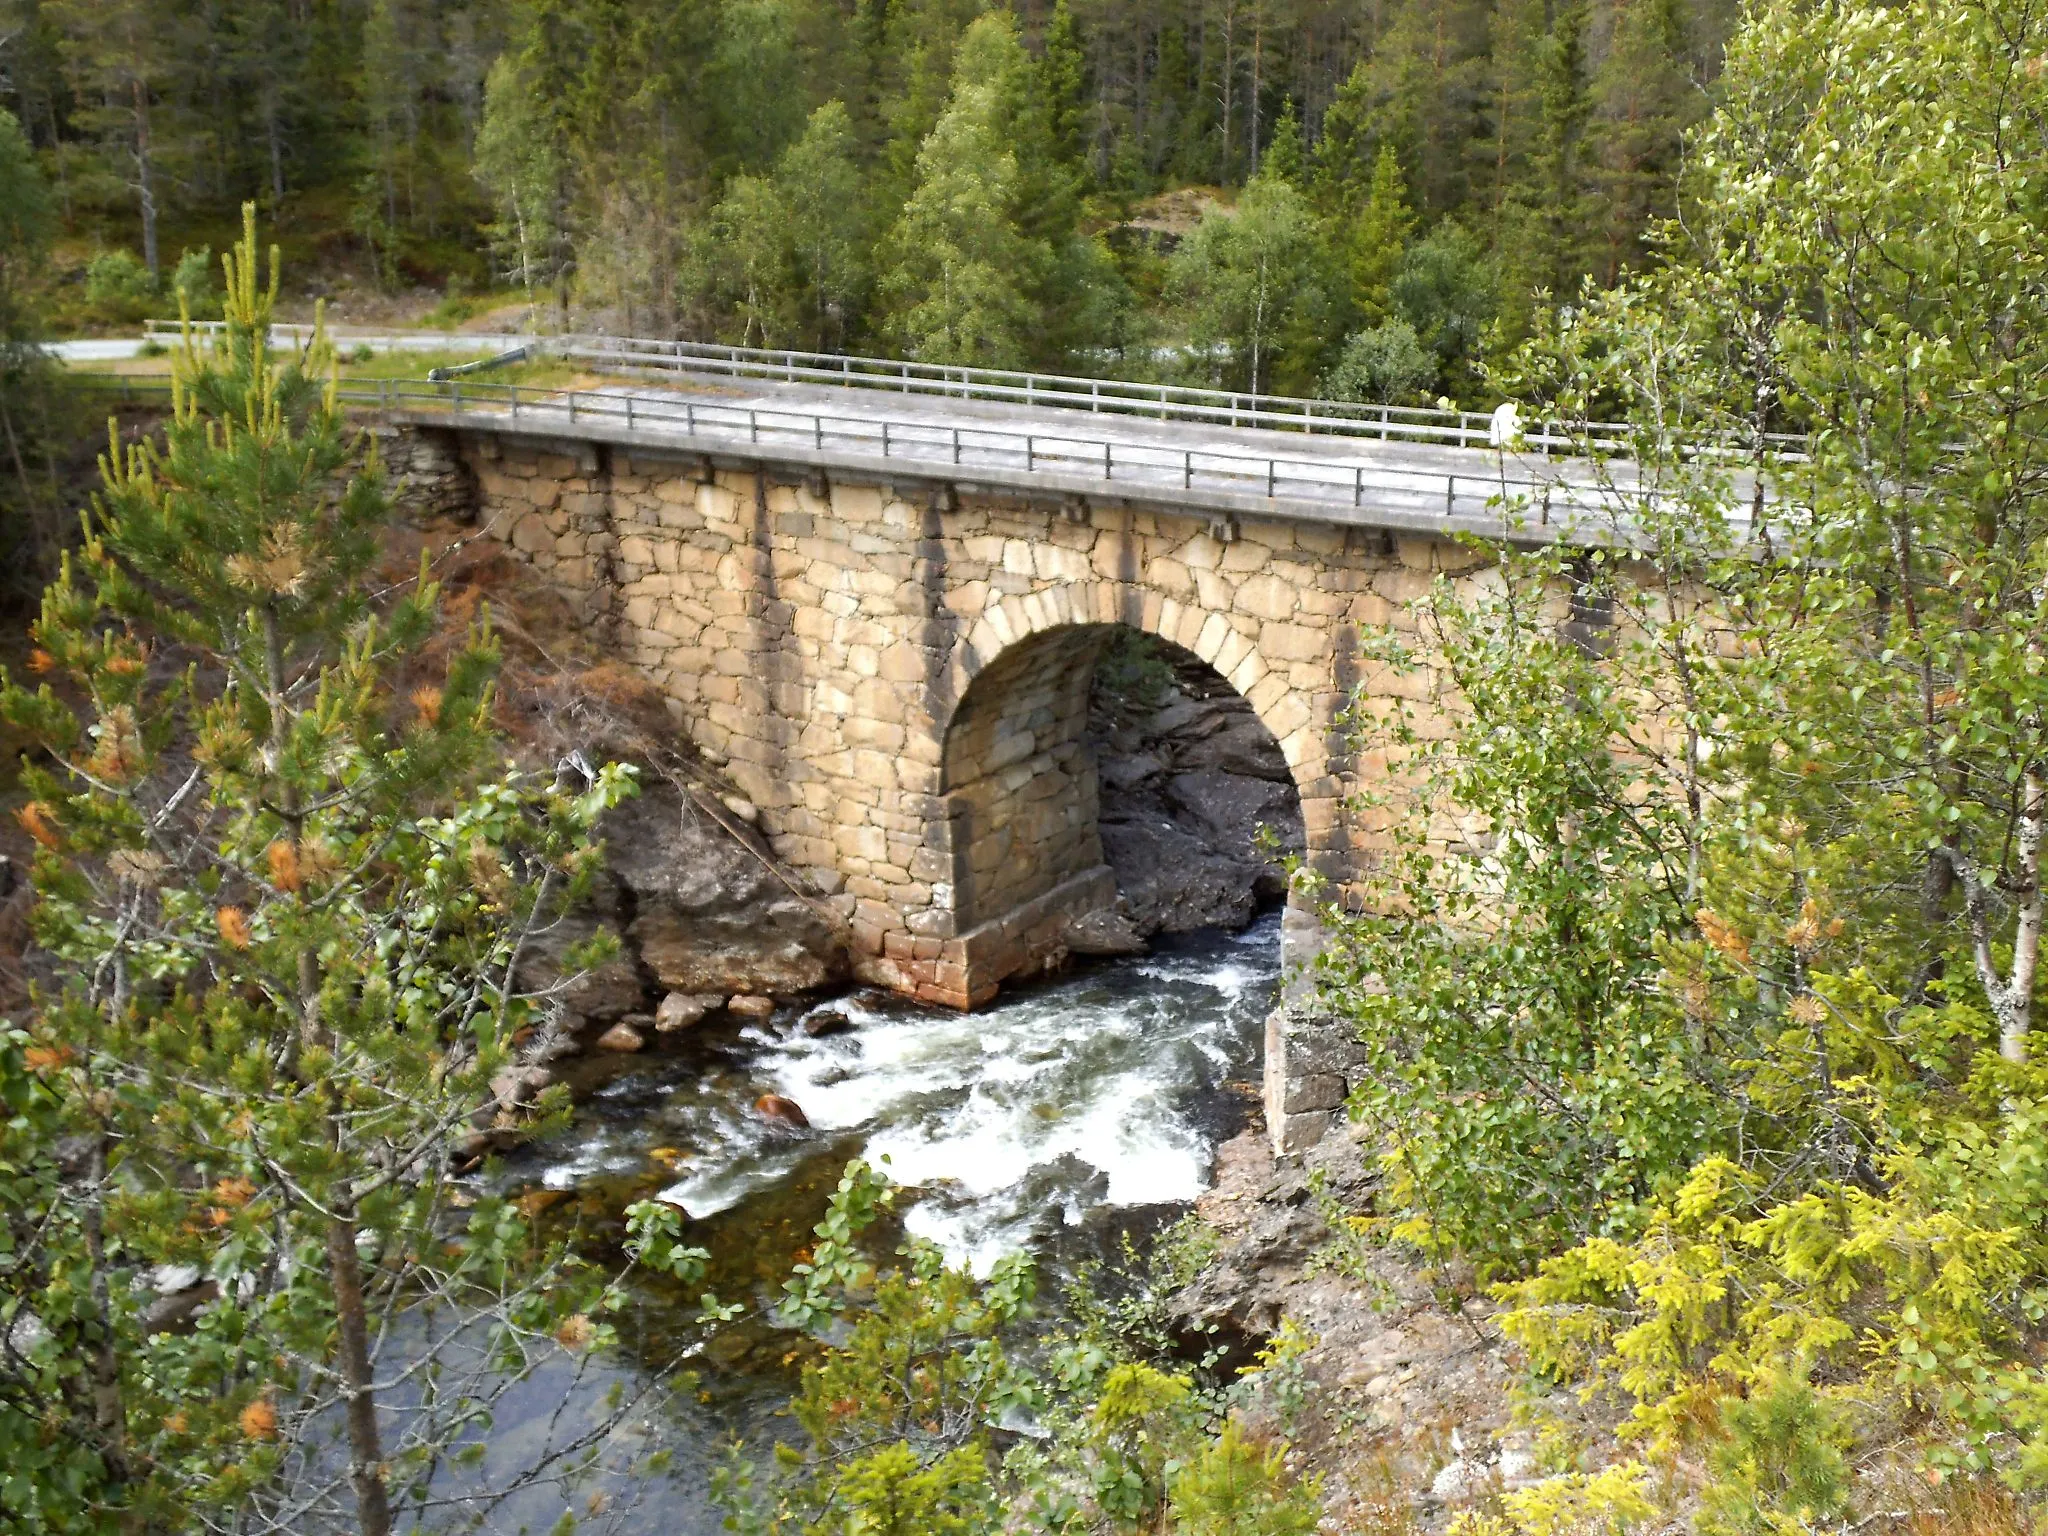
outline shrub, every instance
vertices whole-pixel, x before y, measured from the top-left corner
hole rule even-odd
[[[145,317],[156,296],[156,284],[142,262],[126,249],[116,248],[102,253],[93,258],[87,269],[87,300],[105,319],[117,321],[139,320]]]

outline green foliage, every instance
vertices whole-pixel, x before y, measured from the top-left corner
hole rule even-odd
[[[1713,1480],[1706,1492],[1702,1529],[1712,1536],[1747,1536],[1756,1532],[1792,1532],[1811,1529],[1816,1522],[1840,1517],[1846,1510],[1849,1492],[1845,1434],[1838,1414],[1805,1382],[1787,1373],[1763,1385],[1755,1397],[1727,1402],[1721,1412],[1728,1439],[1709,1453]]]
[[[1424,349],[1412,324],[1396,317],[1347,339],[1339,360],[1326,379],[1324,388],[1331,397],[1342,400],[1374,401],[1384,405],[1412,403],[1418,394],[1426,394],[1438,375],[1439,361]]]
[[[1356,729],[1402,773],[1369,799],[1388,814],[1418,827],[1452,805],[1465,817],[1479,857],[1457,857],[1424,837],[1402,838],[1382,863],[1364,916],[1341,919],[1321,967],[1325,998],[1353,1022],[1368,1051],[1368,1075],[1351,1105],[1383,1141],[1398,1236],[1468,1254],[1487,1267],[1521,1268],[1571,1239],[1632,1224],[1634,1207],[1707,1145],[1719,1122],[1716,1062],[1695,1050],[1693,1025],[1652,989],[1662,937],[1683,919],[1696,828],[1684,789],[1689,765],[1666,758],[1657,698],[1630,687],[1699,621],[1681,609],[1607,662],[1541,620],[1562,573],[1556,557],[1498,554],[1489,596],[1462,603],[1442,581],[1414,609],[1414,640],[1392,630],[1368,638]],[[1415,642],[1427,644],[1436,669],[1421,671]]]
[[[378,468],[339,414],[325,336],[282,361],[267,349],[278,267],[260,284],[253,215],[228,264],[226,328],[208,347],[188,336],[174,358],[174,409],[162,439],[110,447],[82,546],[44,595],[30,684],[0,676],[0,717],[37,747],[23,767],[23,824],[36,839],[34,932],[59,978],[35,999],[24,1060],[48,1097],[33,1099],[74,1152],[55,1174],[35,1162],[0,1308],[53,1340],[8,1406],[68,1447],[40,1501],[93,1476],[82,1509],[162,1525],[289,1507],[293,1529],[378,1532],[429,1495],[428,1479],[541,1359],[609,1336],[586,1315],[612,1303],[606,1287],[561,1244],[542,1240],[504,1199],[463,1193],[450,1174],[475,1124],[494,1124],[493,1076],[515,1061],[515,1039],[547,999],[521,989],[521,951],[587,890],[596,870],[595,820],[634,787],[625,769],[559,780],[509,769],[491,719],[496,649],[486,626],[429,666],[436,588],[427,575],[388,594],[376,571],[388,509]],[[188,1331],[147,1330],[133,1272],[193,1265],[214,1288]],[[377,1401],[393,1321],[435,1391],[402,1412]],[[346,1417],[354,1476],[340,1486],[305,1473],[304,1448],[328,1437],[351,1397],[372,1411]],[[462,1330],[414,1329],[415,1308],[458,1312]],[[542,1126],[566,1107],[558,1089],[538,1106]]]
[[[96,255],[87,268],[87,301],[106,319],[112,321],[131,321],[145,318],[156,299],[156,283],[141,261],[125,248],[113,248]]]
[[[1446,221],[1406,251],[1388,289],[1393,310],[1411,327],[1424,347],[1437,358],[1437,365],[1454,394],[1469,395],[1486,327],[1497,307],[1495,279],[1479,243],[1454,222]]]
[[[1696,141],[1692,214],[1662,232],[1671,264],[1538,329],[1514,386],[1565,423],[1628,422],[1626,475],[1589,438],[1585,457],[1630,504],[1635,573],[1507,558],[1473,598],[1427,597],[1412,615],[1440,665],[1388,689],[1368,677],[1359,716],[1398,774],[1385,883],[1340,942],[1332,974],[1373,1055],[1356,1107],[1386,1134],[1402,1228],[1507,1272],[1502,1323],[1544,1373],[1626,1393],[1636,1433],[1667,1451],[1708,1439],[1721,1528],[1801,1528],[1844,1507],[1850,1440],[1899,1429],[1935,1475],[1954,1468],[2030,1488],[2048,1480],[2048,1200],[2035,1008],[2048,825],[2039,600],[2048,565],[2034,483],[2048,429],[2037,352],[2010,339],[2048,333],[2037,203],[2042,135],[2011,151],[2015,124],[2048,123],[2048,85],[2028,60],[2030,18],[2003,0],[1934,0],[1914,6],[1760,7],[1732,47],[1725,105]],[[1391,632],[1367,647],[1368,665],[1402,666],[1406,648]],[[1442,704],[1424,733],[1386,693]]]
[[[1173,255],[1169,290],[1186,316],[1190,343],[1219,381],[1254,391],[1269,391],[1315,373],[1322,338],[1316,332],[1328,298],[1320,260],[1320,233],[1306,197],[1288,180],[1264,174],[1248,184],[1235,210],[1211,208]]]
[[[1247,1536],[1295,1536],[1315,1528],[1320,1486],[1287,1473],[1284,1447],[1251,1444],[1228,1421],[1232,1398],[1138,1355],[1160,1341],[1155,1328],[1122,1326],[1164,1302],[1162,1295],[1132,1307],[1130,1292],[1149,1282],[1182,1284],[1201,1247],[1183,1235],[1163,1268],[1125,1277],[1125,1295],[1101,1299],[1076,1328],[1043,1337],[1031,1329],[1035,1274],[1024,1254],[1001,1259],[984,1280],[946,1264],[936,1248],[914,1241],[902,1250],[903,1267],[876,1272],[861,1259],[857,1242],[893,1193],[873,1168],[850,1163],[815,1232],[818,1242],[785,1288],[784,1319],[813,1327],[836,1320],[829,1347],[806,1367],[792,1412],[806,1440],[777,1446],[771,1466],[757,1466],[738,1451],[716,1477],[713,1490],[731,1529],[754,1536],[816,1531],[997,1533],[1027,1528],[1071,1536],[1143,1528],[1174,1500],[1180,1529]],[[1026,1432],[999,1458],[994,1435],[997,1425]],[[1281,1371],[1295,1346],[1283,1343],[1268,1365]]]
[[[218,302],[213,277],[213,262],[210,247],[184,250],[173,270],[169,285],[169,292],[192,319],[209,319],[207,309]]]
[[[1226,1424],[1221,1435],[1187,1462],[1172,1478],[1169,1515],[1173,1530],[1181,1536],[1310,1536],[1318,1527],[1321,1515],[1319,1480],[1295,1481],[1286,1471],[1283,1451],[1246,1440],[1236,1422]]]

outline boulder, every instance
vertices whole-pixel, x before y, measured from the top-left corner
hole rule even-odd
[[[710,1013],[723,1005],[724,995],[716,993],[692,993],[670,992],[663,998],[654,1015],[654,1028],[660,1033],[678,1032],[695,1026]]]
[[[626,932],[647,971],[668,991],[686,994],[794,994],[844,980],[849,971],[844,929],[824,909],[802,898],[776,870],[764,844],[750,828],[741,828],[745,841],[713,817],[674,784],[659,780],[608,813],[602,825],[611,871],[635,912]]]
[[[561,986],[557,999],[566,1015],[591,1023],[606,1023],[643,1006],[644,987],[629,944],[622,941],[617,953],[603,964],[578,972],[568,964],[569,952],[604,931],[618,937],[617,927],[597,916],[578,914],[562,918],[530,943],[519,968],[518,983],[523,991],[538,992]]]
[[[764,1119],[781,1126],[793,1129],[808,1129],[810,1123],[800,1106],[785,1096],[770,1093],[761,1095],[754,1103],[755,1112]]]
[[[634,1053],[642,1050],[645,1045],[644,1035],[631,1024],[620,1022],[610,1027],[594,1041],[595,1048],[601,1051],[617,1053]]]
[[[1270,828],[1280,852],[1300,852],[1305,845],[1301,812],[1291,785],[1213,769],[1173,775],[1164,785],[1165,798],[1183,825],[1206,834],[1219,851],[1262,863],[1269,862],[1259,843],[1260,827]]]
[[[541,1092],[555,1081],[555,1073],[546,1066],[532,1065],[505,1069],[492,1077],[490,1086],[497,1108],[506,1112],[528,1107]],[[629,1028],[621,1025],[614,1028]]]
[[[843,1011],[828,1008],[815,1010],[802,1018],[799,1025],[805,1035],[814,1038],[826,1037],[850,1031],[853,1027],[852,1019]]]
[[[729,998],[726,1004],[727,1010],[739,1018],[752,1022],[763,1022],[772,1016],[776,1005],[773,997],[757,994],[738,994]]]

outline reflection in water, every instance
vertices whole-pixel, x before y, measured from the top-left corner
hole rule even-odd
[[[713,1250],[712,1285],[725,1297],[768,1303],[848,1157],[880,1158],[904,1189],[897,1208],[902,1228],[983,1271],[1005,1252],[1029,1247],[1054,1276],[1103,1251],[1123,1230],[1174,1213],[1208,1186],[1215,1144],[1243,1124],[1246,1081],[1255,1076],[1261,1027],[1278,983],[1278,914],[1237,935],[1206,933],[1164,943],[1147,958],[1099,963],[1007,994],[970,1016],[863,992],[810,1010],[843,1014],[852,1027],[814,1039],[795,1010],[743,1032],[689,1036],[675,1053],[591,1064],[592,1073],[616,1073],[584,1102],[573,1128],[517,1155],[503,1173],[513,1181],[569,1193],[589,1215],[656,1194],[691,1213],[690,1239]],[[774,1409],[789,1393],[792,1338],[758,1321],[733,1326],[695,1351],[685,1298],[642,1295],[620,1331],[647,1367],[691,1348],[703,1392],[667,1411],[679,1452],[669,1484],[645,1488],[627,1528],[689,1533],[719,1529],[702,1496],[709,1467],[735,1433],[757,1440],[775,1429]],[[793,1098],[812,1123],[806,1132],[774,1126],[751,1110],[763,1092]],[[534,1382],[530,1402],[551,1401],[547,1382]],[[500,1420],[498,1436],[518,1438],[518,1424]]]

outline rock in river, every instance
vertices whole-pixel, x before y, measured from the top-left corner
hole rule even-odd
[[[761,1095],[754,1103],[755,1112],[768,1121],[794,1129],[808,1129],[810,1122],[801,1107],[789,1098],[772,1093]]]
[[[612,1026],[599,1036],[595,1043],[597,1050],[619,1053],[633,1053],[644,1049],[645,1041],[641,1033],[630,1024],[622,1022]]]
[[[693,1027],[710,1013],[723,1005],[724,995],[713,993],[697,994],[670,992],[663,999],[655,1013],[655,1029],[661,1033],[672,1033]]]

